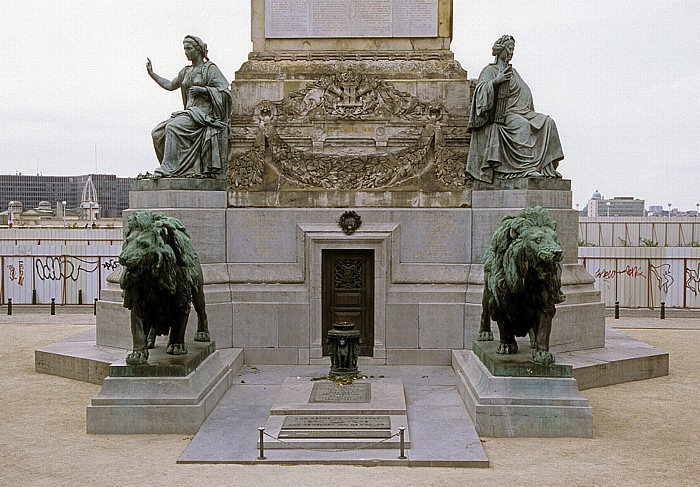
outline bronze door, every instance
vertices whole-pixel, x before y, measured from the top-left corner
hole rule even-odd
[[[327,332],[332,328],[332,324],[338,322],[351,322],[355,324],[355,329],[361,331],[362,341],[360,355],[365,356],[373,356],[374,334],[374,318],[373,314],[374,300],[374,250],[322,250],[322,335],[324,355],[328,355],[326,348],[325,339]]]

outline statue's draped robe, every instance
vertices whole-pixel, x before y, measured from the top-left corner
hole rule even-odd
[[[173,112],[171,118],[159,124],[152,133],[155,150],[161,166],[154,171],[157,175],[169,177],[196,176],[212,176],[225,169],[228,150],[228,142],[231,95],[228,82],[215,64],[208,61],[197,67],[187,66],[181,70],[175,81],[179,82],[185,110]],[[208,95],[198,95],[191,97],[188,90],[193,86],[206,87]]]
[[[493,115],[497,101],[497,88],[492,82],[500,72],[495,64],[490,64],[483,69],[479,77],[471,106],[469,123],[472,133],[468,156],[467,171],[473,178],[492,183],[496,172],[503,178],[526,177],[536,171],[547,177],[562,177],[556,171],[558,164],[564,157],[555,123],[549,116],[534,111],[534,106],[530,89],[514,68],[509,85],[506,107],[505,121],[501,124],[493,122]]]

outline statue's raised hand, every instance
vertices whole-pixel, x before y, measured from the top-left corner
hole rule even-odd
[[[149,75],[152,75],[153,73],[152,63],[151,62],[149,58],[147,58],[146,68]]]

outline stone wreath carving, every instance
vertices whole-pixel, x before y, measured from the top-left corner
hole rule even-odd
[[[273,125],[262,122],[253,145],[247,152],[233,156],[230,166],[228,180],[230,190],[248,189],[262,183],[266,163],[270,164],[279,176],[298,187],[351,190],[396,187],[433,170],[436,179],[447,189],[464,189],[470,182],[465,170],[466,150],[453,149],[445,146],[440,125],[436,123],[426,124],[417,142],[407,148],[391,153],[350,156],[344,155],[320,154],[293,148],[283,141]]]

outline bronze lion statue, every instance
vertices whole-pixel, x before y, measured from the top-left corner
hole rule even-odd
[[[149,355],[148,349],[154,347],[156,335],[169,335],[166,353],[174,355],[188,354],[184,341],[191,301],[199,318],[195,341],[210,342],[203,289],[203,280],[200,262],[183,225],[178,219],[146,210],[138,210],[128,217],[127,228],[119,261],[123,268],[120,279],[120,286],[123,291],[124,307],[131,310],[131,327],[133,342],[133,351],[126,356],[126,364],[137,365],[146,363]]]
[[[501,340],[497,352],[501,354],[515,354],[518,350],[515,337],[525,337],[529,332],[534,362],[546,365],[555,363],[555,357],[549,350],[549,342],[552,320],[556,312],[556,304],[563,302],[565,298],[561,291],[562,249],[557,241],[556,222],[551,219],[546,209],[539,207],[526,208],[518,215],[505,217],[495,233],[484,259],[484,289],[480,329],[477,339],[481,341],[493,340],[491,329],[491,320],[497,322]]]

